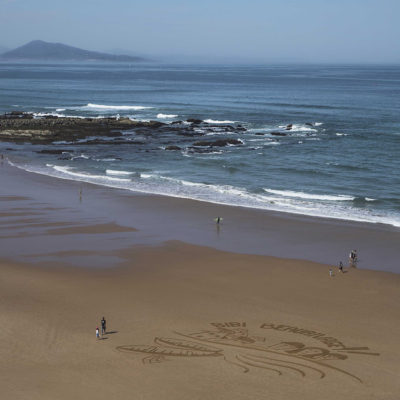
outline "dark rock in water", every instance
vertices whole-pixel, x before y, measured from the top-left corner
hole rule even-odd
[[[186,123],[187,122],[197,125],[197,124],[201,124],[203,121],[199,119],[195,119],[191,118],[189,119],[187,119]]]
[[[165,149],[166,150],[172,150],[170,151],[175,150],[180,150],[182,149],[178,146],[174,145],[168,145],[170,146],[166,146]]]
[[[240,145],[244,143],[238,139],[218,139],[220,140],[210,141],[198,141],[193,144],[193,146],[200,146],[219,147],[223,147],[229,145]]]
[[[307,126],[313,127],[314,126],[313,123],[307,122],[304,124]]]
[[[271,135],[276,136],[287,136],[287,134],[283,132],[270,132]]]
[[[58,160],[70,160],[73,158],[69,155],[65,154],[66,155],[63,155],[59,157],[58,156]]]
[[[92,140],[86,140],[88,141],[74,143],[74,145],[118,145],[122,144],[137,145],[143,145],[146,143],[144,142],[137,141],[123,140],[110,140],[98,139],[94,139]]]
[[[6,113],[2,115],[0,115],[0,119],[33,119],[33,115],[32,113],[28,113],[21,111],[11,111],[10,113]]]
[[[148,123],[150,127],[156,128],[161,127],[165,125],[166,125],[166,124],[159,121],[150,120]]]
[[[174,121],[170,123],[170,125],[181,124],[182,124],[183,121],[179,120],[175,121]]]
[[[237,131],[247,131],[247,129],[241,125],[237,125],[235,129]]]
[[[256,132],[255,135],[262,136],[266,134],[262,132]]]
[[[288,124],[285,129],[287,130],[291,130],[293,126],[293,124]]]
[[[41,154],[48,154],[59,155],[64,153],[73,152],[73,150],[67,149],[42,149],[44,150],[36,151],[36,153]]]
[[[188,148],[187,146],[187,151],[190,153],[197,153],[204,154],[212,152],[213,151],[209,148],[201,148],[189,146]]]
[[[122,132],[118,132],[120,131],[116,132],[111,132],[106,136],[113,137],[119,137],[123,136]]]

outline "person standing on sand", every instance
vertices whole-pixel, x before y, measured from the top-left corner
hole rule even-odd
[[[339,264],[339,271],[343,273],[343,264],[341,261]]]
[[[102,336],[104,334],[106,334],[106,321],[103,315],[101,322],[101,332]]]
[[[350,253],[349,258],[350,265],[353,266],[356,264],[357,260],[357,252],[356,250],[352,250]]]
[[[100,334],[99,329],[100,328],[96,327],[96,338],[99,339],[100,339]]]
[[[333,270],[331,269],[329,269],[329,274],[331,278],[333,275]]]

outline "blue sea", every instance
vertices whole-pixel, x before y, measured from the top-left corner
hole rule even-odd
[[[114,144],[59,143],[41,145],[0,143],[0,148],[18,167],[43,174],[141,192],[201,200],[210,202],[299,214],[400,226],[400,66],[260,65],[253,66],[211,65],[113,64],[86,63],[54,64],[0,63],[0,113],[16,110],[32,112],[39,118],[48,115],[89,117],[112,116],[143,120],[155,120],[167,123],[195,118],[206,121],[195,128],[196,136],[182,136],[173,128],[145,135],[141,129],[125,132],[124,138],[133,144],[118,145]],[[208,148],[201,152],[193,151],[193,143],[198,140],[216,140],[223,138],[239,138],[242,144]],[[37,154],[37,151],[50,148],[67,149],[66,155]],[[166,146],[178,146],[181,150],[167,151]],[[276,136],[272,132],[281,132],[286,136]],[[286,130],[287,124],[292,124],[292,130]]]

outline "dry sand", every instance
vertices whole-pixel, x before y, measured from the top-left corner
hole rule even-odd
[[[400,392],[400,337],[400,275],[352,269],[329,278],[328,267],[310,262],[277,259],[261,256],[237,255],[175,242],[159,247],[126,249],[127,265],[116,269],[98,270],[38,267],[2,264],[0,270],[0,312],[2,324],[0,332],[0,372],[2,399],[234,399],[368,399],[397,400]],[[102,341],[95,338],[95,329],[103,315],[107,318],[109,332]]]
[[[237,254],[175,240],[161,243],[170,228],[171,239],[181,235],[195,242],[200,235],[209,234],[208,241],[229,237],[230,231],[223,226],[220,232],[203,225],[196,232],[182,225],[176,229],[174,207],[184,214],[188,225],[198,220],[193,214],[194,203],[153,200],[159,207],[141,217],[141,200],[104,188],[85,186],[82,204],[77,198],[79,185],[32,176],[25,174],[4,174],[0,176],[0,250],[0,398],[37,400],[72,399],[172,399],[307,399],[398,400],[400,391],[400,274],[351,268],[341,273],[334,267],[334,277],[328,276],[331,266],[303,260],[291,260],[260,255]],[[275,228],[280,227],[279,240],[288,248],[310,242],[310,237],[324,236],[336,246],[342,242],[332,240],[339,232],[348,240],[358,232],[382,253],[386,236],[391,250],[377,267],[385,268],[386,259],[395,267],[394,250],[398,231],[333,223],[329,225],[265,217]],[[226,208],[224,216],[231,215],[237,227],[229,238],[250,235],[251,239],[271,240],[260,227],[253,236],[245,221],[260,214]],[[107,334],[100,340],[95,339],[95,330],[103,315],[108,321]],[[293,236],[282,242],[289,226],[306,233],[297,239]],[[215,215],[215,207],[198,205],[202,216]],[[154,235],[158,227],[164,236]],[[147,223],[154,231],[144,229]],[[325,246],[322,238],[318,245]]]

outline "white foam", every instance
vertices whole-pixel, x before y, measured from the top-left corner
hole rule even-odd
[[[207,119],[203,121],[210,124],[226,124],[235,123],[235,121],[227,120],[219,120]]]
[[[285,197],[297,198],[304,199],[334,201],[351,201],[355,199],[355,197],[343,195],[322,195],[312,194],[301,192],[281,190],[276,190],[264,188],[265,192],[278,195]]]
[[[107,169],[106,172],[107,175],[116,175],[123,176],[131,175],[134,173],[127,171],[121,171],[109,169]]]
[[[33,115],[36,119],[36,117],[41,117],[52,116],[66,118],[78,118],[83,119],[87,117],[76,115],[68,115],[60,114],[56,112],[42,113],[44,112],[36,112],[38,113],[33,113]],[[102,118],[100,117],[94,117],[97,118]]]
[[[66,111],[66,109],[64,108],[57,108],[56,111],[59,112]]]
[[[39,112],[37,113],[33,113],[33,116],[36,117],[41,117],[52,116],[61,117],[65,117],[64,115],[57,113],[52,112],[48,113]]]
[[[162,119],[166,119],[175,118],[179,116],[175,114],[167,114],[159,113],[158,115],[157,113],[157,118]]]
[[[71,167],[67,167],[54,165],[51,167],[55,170],[64,174],[67,174],[75,177],[94,180],[97,179],[108,181],[121,182],[128,182],[132,181],[130,179],[126,179],[111,177],[109,177],[101,175],[95,175],[86,173],[78,172],[73,171]]]
[[[291,128],[292,129],[288,129],[287,132],[318,132],[317,130],[305,125],[295,124],[293,124]],[[279,128],[287,130],[286,129],[287,125],[280,125]]]
[[[82,153],[81,155],[72,157],[72,160],[81,158],[84,159],[90,159],[90,157]],[[63,154],[65,153],[67,152],[63,152]]]
[[[400,227],[400,218],[396,213],[372,210],[350,206],[343,200],[351,200],[352,196],[338,195],[334,196],[328,195],[315,195],[302,192],[288,191],[279,191],[271,189],[266,189],[267,194],[250,192],[245,188],[222,185],[188,181],[174,177],[166,176],[162,172],[141,173],[141,179],[134,180],[103,176],[80,172],[68,167],[49,164],[48,167],[44,167],[29,165],[16,166],[31,172],[54,176],[59,178],[76,180],[118,188],[125,189],[135,192],[148,193],[173,197],[192,199],[214,203],[298,214],[311,216],[372,223],[381,223]],[[373,201],[369,197],[367,201]]]
[[[321,122],[316,122],[315,121],[314,126],[320,126],[324,124]]]
[[[100,104],[88,103],[87,105],[82,107],[78,107],[78,108],[85,109],[90,109],[109,110],[139,110],[150,109],[154,107],[152,107],[135,105],[106,105]]]

